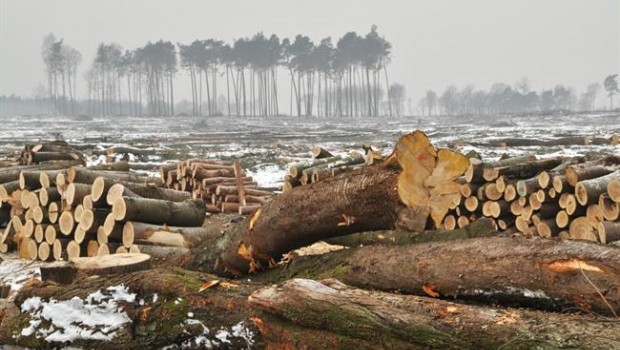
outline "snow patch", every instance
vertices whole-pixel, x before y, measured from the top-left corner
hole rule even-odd
[[[33,279],[41,280],[40,266],[40,262],[31,261],[20,259],[16,257],[14,258],[10,255],[3,255],[3,260],[0,264],[0,285],[7,284],[11,286],[11,291],[10,298],[17,291],[27,282]]]
[[[45,301],[38,297],[32,297],[25,300],[21,307],[22,312],[31,314],[30,324],[20,332],[19,336],[29,336],[44,337],[47,342],[71,342],[79,339],[94,340],[110,340],[114,338],[118,329],[124,324],[132,321],[120,306],[119,302],[135,303],[137,294],[130,293],[125,285],[118,285],[89,294],[84,300],[76,296],[71,299],[58,301],[54,299]],[[50,327],[42,328],[38,327],[44,322]]]
[[[264,164],[256,167],[254,171],[248,171],[248,176],[252,176],[253,180],[257,182],[259,187],[281,187],[285,173],[285,168],[281,166],[273,164]]]

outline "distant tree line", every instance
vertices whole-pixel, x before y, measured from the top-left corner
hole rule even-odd
[[[405,91],[401,84],[390,85],[386,66],[390,63],[391,44],[378,33],[376,25],[364,36],[352,32],[345,33],[334,45],[330,37],[315,43],[307,36],[301,34],[292,39],[258,33],[250,38],[240,38],[229,44],[215,39],[196,40],[188,44],[160,40],[132,50],[127,50],[116,44],[99,43],[94,60],[85,75],[87,99],[76,108],[76,71],[81,59],[79,52],[50,34],[43,41],[42,54],[48,74],[48,94],[51,111],[56,114],[123,115],[175,115],[174,76],[180,68],[188,72],[191,86],[191,106],[187,113],[199,116],[227,115],[248,116],[266,116],[283,114],[280,107],[282,81],[287,81],[291,100],[289,114],[300,116],[370,116],[402,114]],[[277,79],[282,72],[288,75],[286,79]]]
[[[441,95],[432,90],[427,90],[424,96],[419,100],[418,109],[422,115],[462,115],[469,114],[488,115],[562,111],[593,111],[596,107],[596,100],[602,89],[600,83],[593,83],[587,86],[584,92],[577,96],[573,89],[558,85],[551,89],[544,90],[539,92],[530,90],[528,80],[524,79],[512,86],[504,83],[496,83],[489,90],[475,89],[472,84],[460,89],[453,85],[447,87]],[[610,99],[610,109],[613,109],[613,95],[619,92],[616,80],[617,74],[608,76],[603,83]]]

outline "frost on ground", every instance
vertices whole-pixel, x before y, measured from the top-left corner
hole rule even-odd
[[[16,256],[12,254],[2,254],[2,262],[0,262],[0,285],[10,285],[11,289],[9,293],[9,298],[12,298],[21,287],[26,283],[33,280],[41,280],[40,266],[40,262],[20,259]]]
[[[104,290],[89,294],[84,300],[76,296],[69,300],[60,301],[52,299],[46,301],[38,297],[32,297],[25,300],[21,306],[21,312],[30,314],[31,318],[29,326],[23,329],[16,336],[44,338],[48,342],[72,342],[79,339],[88,340],[110,340],[114,338],[118,329],[124,324],[132,321],[118,303],[123,302],[134,303],[136,299],[136,294],[130,293],[124,285],[110,287]]]
[[[190,318],[183,322],[187,329],[191,329],[191,332],[186,330],[186,333],[191,334],[191,337],[180,344],[166,346],[161,350],[188,349],[210,349],[228,347],[251,349],[255,342],[255,333],[245,325],[246,321],[241,321],[229,328],[222,327],[214,333],[199,320]],[[233,344],[231,337],[235,339],[235,343]]]

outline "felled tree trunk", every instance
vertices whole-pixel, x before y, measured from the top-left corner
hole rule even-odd
[[[515,305],[560,311],[568,309],[577,309],[611,316],[620,309],[620,249],[579,241],[560,241],[536,239],[494,237],[445,242],[397,246],[376,245],[335,252],[311,259],[297,258],[285,269],[268,271],[254,278],[261,280],[274,280],[273,273],[286,280],[292,276],[314,278],[334,277],[348,284],[366,288],[422,295],[431,294],[444,298],[477,300],[511,306]]]
[[[466,157],[446,149],[436,150],[422,132],[417,131],[400,138],[393,156],[385,163],[372,165],[319,182],[293,189],[267,203],[230,231],[215,242],[208,240],[196,251],[194,265],[198,268],[219,273],[237,276],[275,265],[282,255],[292,250],[326,238],[340,236],[357,232],[392,229],[398,226],[411,231],[422,232],[428,225],[439,227],[450,206],[460,199],[460,185],[454,181],[465,172],[469,163]]]
[[[617,348],[620,344],[617,334],[620,329],[620,324],[610,319],[554,313],[464,305],[430,298],[366,291],[350,287],[333,279],[319,281],[294,279],[277,286],[266,287],[253,293],[248,300],[260,313],[252,319],[263,335],[267,348],[299,348],[328,349],[341,348],[370,349],[382,348],[397,349],[519,349],[534,348],[541,345],[545,348],[562,348],[569,344],[571,348]]]
[[[240,275],[266,267],[280,259],[282,254],[325,238],[365,231],[389,229],[394,228],[397,220],[398,210],[403,207],[396,191],[398,172],[394,169],[381,166],[372,166],[310,185],[295,188],[283,195],[267,203],[242,223],[235,226],[233,230],[219,239],[215,245],[207,241],[203,246],[203,250],[197,253],[197,264],[208,270],[213,269],[220,273]]]

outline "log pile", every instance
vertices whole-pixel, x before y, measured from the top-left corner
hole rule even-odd
[[[179,251],[186,252],[192,240],[204,233],[206,229],[201,227],[205,217],[205,205],[201,199],[191,199],[191,193],[162,188],[160,182],[156,179],[126,171],[100,169],[126,168],[127,164],[100,166],[95,168],[77,167],[64,168],[64,163],[60,162],[57,169],[50,170],[51,164],[30,169],[8,169],[0,173],[5,175],[0,190],[2,220],[8,222],[0,239],[0,253],[16,250],[21,258],[46,261],[61,260],[83,256],[100,256],[112,253],[140,252],[142,247],[156,257]],[[149,245],[167,246],[163,248],[150,249]]]
[[[328,151],[319,146],[314,147],[312,151],[312,159],[305,161],[296,163],[291,166],[284,178],[282,190],[285,192],[295,187],[317,182],[344,173],[357,169],[365,165],[369,165],[378,160],[383,160],[379,151],[373,151],[371,146],[367,145],[363,145],[365,156],[356,151],[351,151],[345,154],[339,155],[334,155]]]
[[[23,310],[36,296],[41,300],[64,300],[122,284],[137,297],[123,304],[129,319],[110,341],[86,340],[75,345],[91,348],[119,348],[162,347],[191,340],[203,339],[214,329],[248,320],[253,342],[230,347],[303,348],[323,349],[342,348],[516,349],[547,348],[611,349],[619,347],[617,314],[620,309],[620,249],[584,241],[520,237],[524,235],[542,235],[539,226],[528,223],[523,214],[545,221],[570,207],[569,226],[583,217],[598,222],[595,232],[598,240],[603,229],[608,242],[615,227],[614,211],[620,196],[620,183],[615,156],[587,162],[575,159],[518,157],[485,164],[446,149],[436,149],[421,131],[402,136],[391,156],[382,162],[292,189],[273,199],[242,221],[217,235],[197,229],[166,226],[195,220],[194,211],[178,207],[189,202],[163,198],[183,191],[153,190],[127,175],[114,174],[121,187],[108,186],[106,179],[93,181],[89,192],[76,185],[72,195],[61,194],[61,201],[90,196],[93,208],[108,208],[112,223],[125,222],[123,229],[134,242],[175,244],[179,247],[200,242],[181,264],[126,275],[89,278],[82,276],[72,284],[32,283],[22,287],[12,309],[1,310],[4,324],[19,325],[0,333],[0,341],[40,348],[60,346],[23,329],[49,329],[47,322],[37,322]],[[345,238],[352,233],[360,236],[360,244],[318,256],[287,254],[287,261],[279,261],[286,252],[323,239]],[[468,213],[477,221],[457,231],[426,231],[430,227],[444,227],[449,216],[463,210],[464,200],[482,193],[480,202],[494,203],[490,216],[482,206]],[[516,222],[505,225],[523,235],[500,235],[491,227],[511,218]],[[88,178],[88,172],[66,173],[70,186]],[[84,198],[80,220],[90,221]],[[589,208],[602,200],[608,213]],[[179,265],[219,275],[215,276],[179,268]],[[149,199],[137,197],[143,193],[152,193]],[[153,217],[153,224],[137,223]],[[511,210],[522,205],[519,215]]]
[[[473,158],[462,181],[460,202],[454,202],[450,212],[443,220],[442,228],[451,229],[464,226],[479,217],[488,217],[494,220],[497,228],[502,231],[506,230],[520,233],[527,236],[537,235],[545,238],[554,237],[588,240],[604,243],[620,240],[619,206],[620,174],[620,158],[613,156],[607,156],[598,160],[585,162],[581,159],[564,159],[560,158],[538,159],[532,156],[521,156],[493,162],[485,163]]]
[[[259,188],[257,182],[242,169],[238,159],[233,161],[221,160],[191,159],[186,161],[160,167],[160,176],[167,188],[190,193],[194,199],[202,199],[206,204],[207,212],[214,213],[228,212],[246,215],[261,207],[273,194],[272,190]]]
[[[56,141],[47,142],[35,145],[25,145],[21,153],[19,160],[20,164],[25,165],[30,165],[39,164],[52,161],[65,161],[72,162],[77,165],[84,165],[84,159],[81,153],[72,147],[65,141],[58,140]]]

